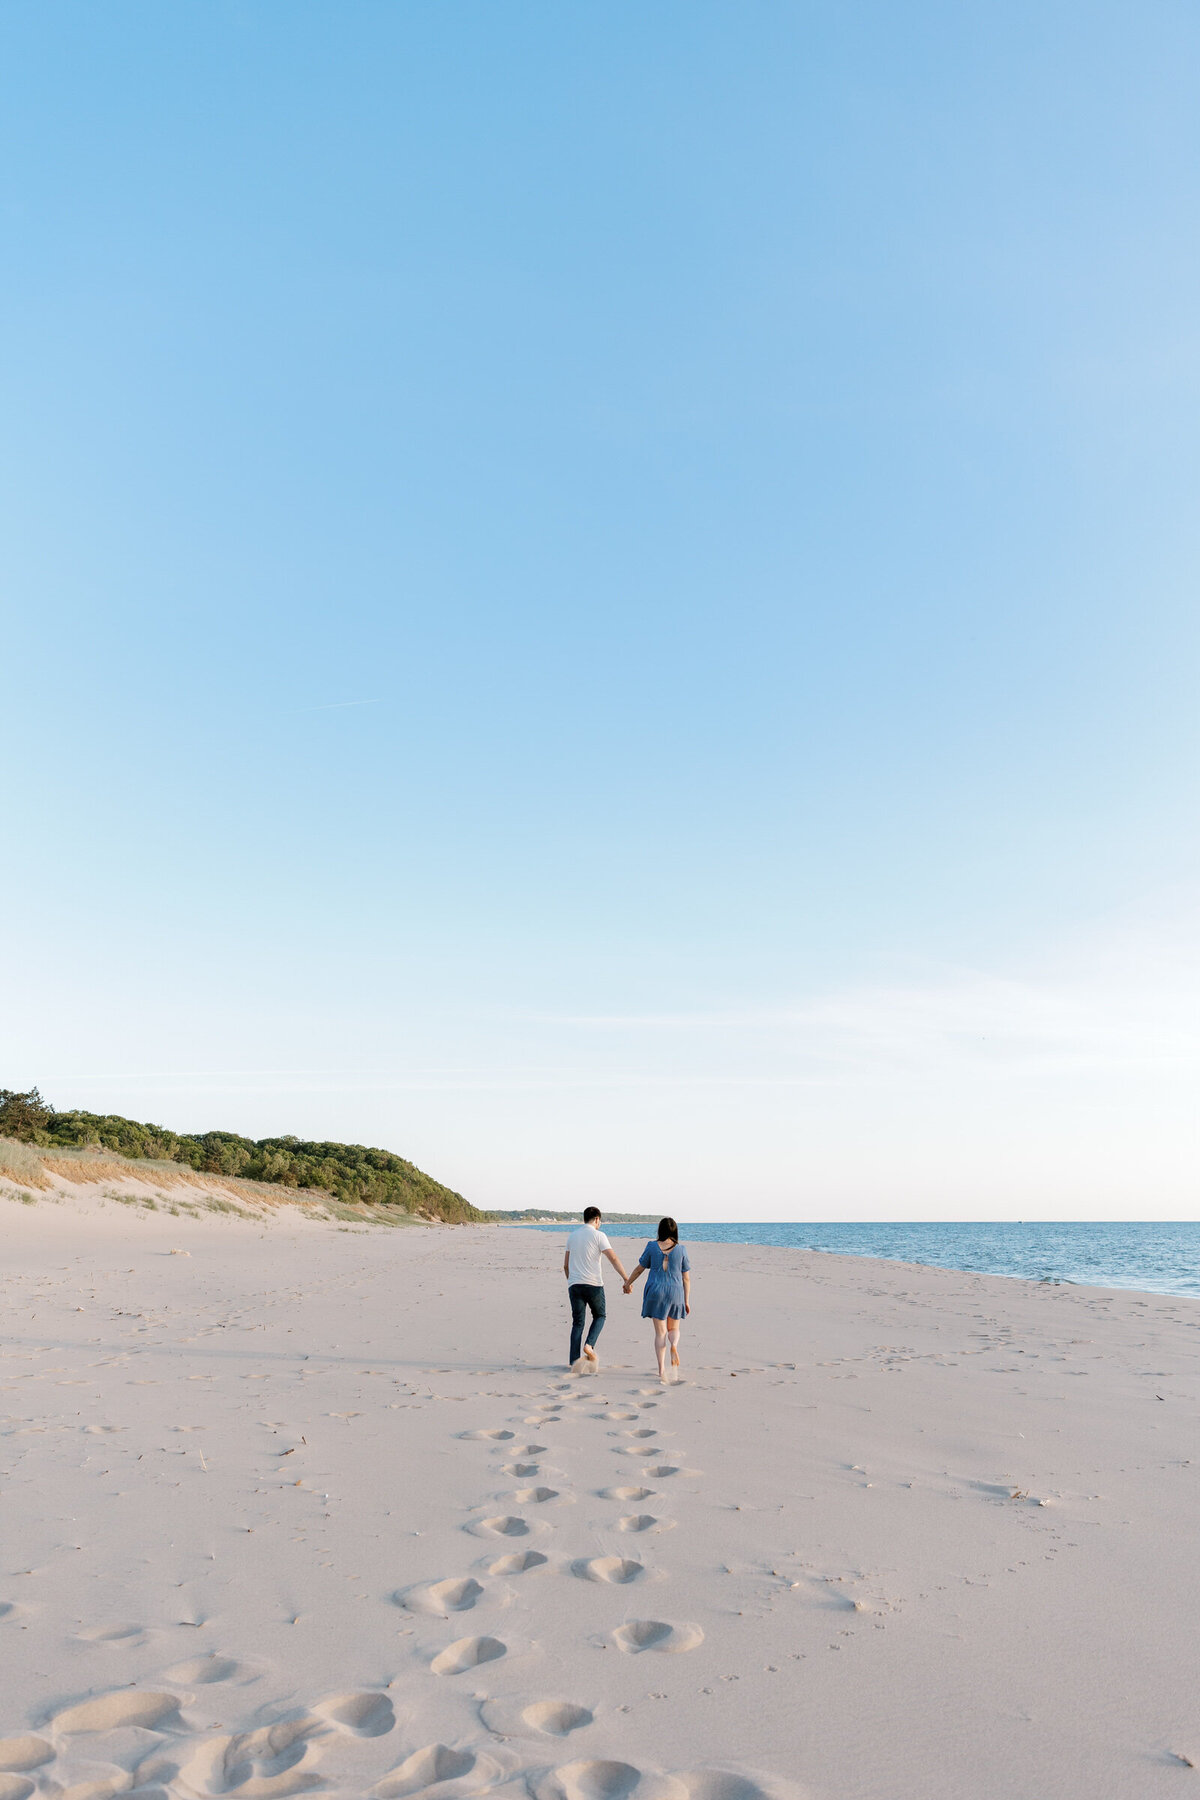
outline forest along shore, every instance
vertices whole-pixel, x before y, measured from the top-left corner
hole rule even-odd
[[[6,1530],[0,1593],[0,1777],[9,1800],[84,1783],[163,1796],[474,1793],[552,1800],[867,1800],[1000,1800],[1052,1791],[1059,1800],[1175,1794],[1185,1760],[1200,1763],[1196,1665],[1198,1469],[1191,1459],[1200,1379],[1200,1313],[1195,1302],[751,1246],[696,1245],[681,1386],[658,1387],[648,1326],[612,1280],[598,1377],[565,1374],[568,1320],[557,1237],[495,1226],[390,1231],[276,1210],[253,1218],[37,1199],[0,1201],[5,1257],[0,1353]],[[612,1228],[628,1267],[644,1242]]]

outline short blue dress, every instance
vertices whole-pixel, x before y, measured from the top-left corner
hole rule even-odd
[[[666,1253],[655,1240],[646,1244],[638,1264],[648,1270],[643,1296],[642,1317],[656,1319],[681,1319],[686,1315],[682,1275],[690,1271],[690,1261],[684,1247],[678,1243]]]

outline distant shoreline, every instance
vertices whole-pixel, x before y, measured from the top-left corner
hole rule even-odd
[[[1080,1221],[714,1222],[693,1224],[681,1218],[680,1232],[690,1244],[716,1243],[857,1257],[1049,1284],[1058,1283],[1104,1287],[1200,1299],[1200,1221]],[[656,1219],[604,1214],[604,1226],[616,1236],[620,1225],[654,1226]],[[530,1228],[551,1232],[561,1228],[555,1221],[528,1220]]]
[[[509,1214],[490,1212],[487,1218],[487,1223],[516,1226],[527,1225],[538,1227],[571,1226],[579,1224],[582,1216],[580,1211],[576,1210],[566,1214],[561,1214],[533,1211]],[[635,1224],[656,1227],[662,1214],[642,1215],[604,1212],[602,1216],[602,1226],[621,1224]]]

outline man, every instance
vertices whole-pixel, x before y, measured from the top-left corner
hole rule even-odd
[[[569,1284],[568,1290],[572,1314],[569,1362],[575,1373],[589,1364],[595,1373],[598,1368],[598,1357],[594,1347],[605,1324],[606,1307],[601,1258],[607,1258],[625,1283],[628,1277],[605,1235],[599,1228],[602,1217],[599,1207],[591,1206],[584,1211],[582,1226],[570,1233],[564,1257],[564,1274]],[[590,1308],[592,1320],[585,1345],[583,1339],[585,1315]]]

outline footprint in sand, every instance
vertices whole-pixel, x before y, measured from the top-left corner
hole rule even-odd
[[[111,1800],[113,1796],[131,1789],[138,1792],[139,1800],[169,1800],[166,1790],[180,1772],[177,1762],[167,1756],[151,1753],[130,1770],[129,1775],[118,1775],[106,1782],[95,1782],[67,1785],[61,1800]]]
[[[507,1647],[501,1640],[488,1636],[478,1636],[458,1640],[434,1657],[430,1664],[431,1671],[436,1675],[451,1676],[464,1672],[481,1664],[498,1660],[506,1655]]]
[[[515,1491],[512,1497],[518,1504],[543,1504],[561,1498],[559,1491],[545,1486],[536,1486]]]
[[[630,1502],[635,1502],[647,1499],[653,1496],[654,1490],[644,1487],[626,1486],[605,1487],[597,1491],[600,1498]]]
[[[535,1462],[517,1462],[501,1465],[501,1472],[515,1478],[530,1478],[536,1476],[539,1472],[539,1465]]]
[[[0,1770],[21,1772],[40,1767],[53,1760],[55,1753],[52,1747],[39,1736],[29,1734],[0,1740]]]
[[[392,1702],[385,1694],[369,1691],[330,1696],[318,1704],[315,1710],[323,1717],[356,1736],[372,1738],[384,1735],[394,1728],[396,1721]]]
[[[529,1521],[516,1515],[497,1515],[468,1522],[463,1528],[469,1532],[478,1536],[516,1538],[530,1535],[535,1528]],[[540,1525],[535,1529],[543,1530],[550,1528]]]
[[[684,1472],[678,1465],[663,1464],[645,1468],[646,1474],[655,1479],[665,1479]]]
[[[591,1759],[572,1763],[551,1772],[533,1789],[536,1800],[688,1800],[686,1789],[672,1778],[639,1769],[624,1762]]]
[[[290,1796],[324,1785],[317,1773],[300,1767],[312,1748],[307,1740],[322,1727],[319,1720],[308,1714],[248,1733],[209,1739],[181,1772],[184,1785],[194,1794],[218,1796],[237,1794],[240,1800],[287,1800]]]
[[[405,1761],[377,1784],[372,1792],[383,1800],[398,1800],[402,1796],[431,1794],[438,1792],[456,1796],[485,1791],[501,1772],[499,1764],[487,1756],[435,1743],[413,1752]],[[441,1784],[455,1783],[453,1788]]]
[[[626,1585],[643,1579],[647,1573],[644,1565],[637,1561],[610,1556],[587,1559],[578,1559],[571,1564],[571,1572],[579,1578],[607,1584]]]
[[[614,1447],[618,1453],[633,1457],[644,1458],[661,1455],[661,1446],[629,1445],[623,1445]]]
[[[644,1440],[657,1436],[658,1432],[656,1428],[647,1428],[626,1431],[623,1435],[632,1439]]]
[[[803,1800],[801,1793],[793,1786],[769,1776],[760,1776],[725,1765],[686,1773],[676,1778],[688,1800]]]
[[[471,1577],[446,1579],[397,1592],[393,1597],[395,1604],[410,1610],[431,1616],[442,1617],[472,1609],[484,1594],[484,1587]]]
[[[530,1550],[504,1556],[489,1565],[488,1572],[495,1576],[511,1576],[531,1571],[537,1568],[546,1566],[548,1562],[547,1556],[536,1551]]]
[[[535,1458],[546,1452],[547,1446],[536,1443],[526,1443],[507,1453],[518,1459]]]
[[[36,1790],[34,1781],[25,1776],[13,1773],[0,1773],[0,1800],[26,1800]]]
[[[593,1714],[588,1708],[571,1703],[556,1701],[541,1701],[524,1708],[521,1715],[523,1723],[541,1734],[564,1737],[576,1730],[585,1728],[593,1722]]]
[[[617,1521],[617,1529],[624,1533],[664,1532],[674,1528],[675,1521],[662,1519],[647,1513],[625,1515]]]
[[[180,1702],[177,1695],[159,1692],[142,1692],[127,1689],[95,1698],[64,1710],[54,1717],[53,1724],[56,1730],[65,1734],[109,1731],[127,1727],[156,1728],[164,1721],[177,1717]]]
[[[76,1634],[79,1642],[100,1644],[114,1648],[137,1648],[147,1641],[147,1631],[139,1624],[123,1622],[89,1628]]]
[[[678,1771],[672,1776],[682,1800],[809,1800],[808,1793],[772,1777],[753,1774],[723,1763],[691,1771]]]
[[[179,1663],[164,1671],[165,1679],[185,1686],[206,1685],[230,1680],[242,1670],[242,1665],[233,1659],[212,1654]]]
[[[490,1731],[503,1738],[526,1735],[563,1738],[592,1724],[595,1718],[591,1710],[575,1703],[552,1699],[531,1700],[527,1697],[508,1695],[484,1703],[480,1710],[481,1720]]]
[[[461,1440],[470,1441],[480,1441],[487,1440],[509,1442],[517,1435],[513,1431],[502,1428],[491,1428],[470,1430],[456,1434]]]
[[[619,1648],[628,1654],[636,1654],[646,1651],[681,1653],[692,1650],[704,1640],[704,1632],[698,1624],[691,1623],[675,1624],[659,1620],[633,1620],[617,1628],[612,1635]]]

